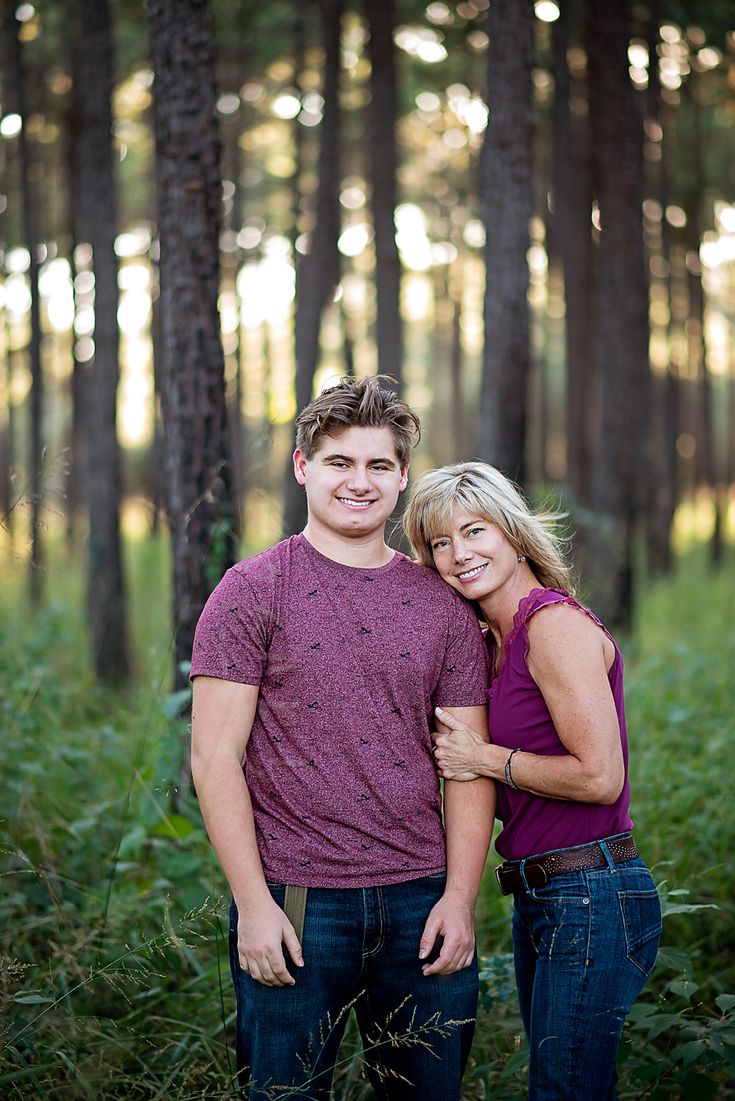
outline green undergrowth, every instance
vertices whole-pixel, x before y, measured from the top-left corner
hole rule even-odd
[[[69,567],[49,570],[49,606],[31,619],[17,585],[3,585],[0,600],[0,723],[2,734],[0,893],[0,1098],[162,1099],[217,1098],[231,1094],[233,1006],[227,966],[225,886],[204,834],[194,799],[178,783],[186,731],[166,693],[171,661],[164,551],[160,544],[142,542],[128,547],[136,681],[124,694],[96,688],[90,676],[82,617],[80,572]],[[628,1021],[620,1062],[620,1098],[725,1099],[734,1097],[735,1024],[734,881],[731,767],[733,733],[731,669],[735,668],[735,627],[732,620],[733,563],[712,576],[695,554],[680,561],[676,576],[644,593],[636,636],[625,647],[634,816],[640,848],[654,869],[666,912],[662,950],[654,975]],[[514,995],[507,900],[499,896],[489,867],[479,906],[479,937],[483,970],[482,1011],[463,1097],[523,1099],[527,1056]],[[334,1090],[339,1101],[367,1097],[353,1028]]]

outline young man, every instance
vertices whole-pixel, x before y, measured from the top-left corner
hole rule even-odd
[[[308,498],[308,522],[303,532],[232,568],[209,599],[197,628],[193,658],[192,770],[207,829],[232,890],[231,959],[236,994],[238,1066],[252,1101],[286,1097],[328,1099],[338,1047],[353,1006],[364,1042],[366,1066],[378,1098],[459,1101],[461,1077],[471,1042],[478,995],[473,910],[492,829],[494,790],[486,780],[444,784],[444,829],[441,794],[431,751],[432,708],[439,704],[477,729],[485,729],[486,654],[474,612],[438,576],[385,545],[385,524],[406,485],[411,448],[420,430],[417,416],[374,379],[344,380],[317,397],[299,416],[294,471]]]

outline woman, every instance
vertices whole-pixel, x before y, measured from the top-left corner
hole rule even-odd
[[[623,703],[623,662],[615,642],[600,620],[574,599],[560,539],[553,533],[554,513],[532,513],[513,485],[497,469],[477,461],[430,471],[416,482],[405,516],[406,531],[421,561],[474,604],[488,625],[490,734],[493,741],[437,710],[442,732],[436,739],[435,757],[442,777],[464,780],[486,775],[498,781],[498,815],[504,825],[495,845],[505,861],[495,870],[501,891],[514,894],[513,937],[515,967],[521,1012],[530,1047],[529,1090],[530,1101],[611,1101],[615,1096],[615,1064],[624,1018],[654,965],[661,929],[661,911],[654,883],[630,833],[627,736]]]

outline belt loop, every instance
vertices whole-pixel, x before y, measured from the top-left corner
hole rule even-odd
[[[520,860],[518,867],[518,869],[524,888],[527,892],[532,893],[532,889],[529,884],[527,880],[525,872],[525,868],[527,861],[525,858]]]
[[[610,872],[615,872],[615,863],[610,853],[607,841],[603,840],[598,841],[598,845],[605,859]]]

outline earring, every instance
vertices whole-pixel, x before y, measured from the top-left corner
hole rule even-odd
[[[521,563],[526,561],[526,556],[521,554],[517,556],[517,560],[520,564]]]

